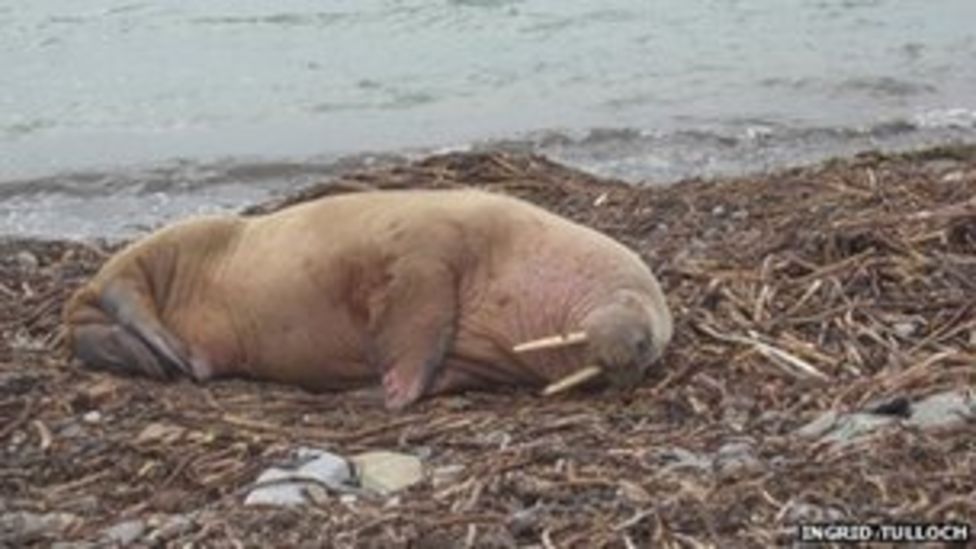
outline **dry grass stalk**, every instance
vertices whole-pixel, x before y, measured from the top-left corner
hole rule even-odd
[[[842,449],[799,439],[795,430],[829,410],[857,410],[878,399],[912,401],[936,391],[976,386],[976,207],[976,149],[960,148],[895,157],[872,155],[764,176],[636,189],[569,170],[537,157],[499,154],[441,156],[390,170],[355,174],[251,211],[266,210],[326,194],[381,188],[478,186],[518,195],[612,235],[635,249],[659,275],[676,317],[675,340],[644,386],[629,393],[601,392],[556,400],[527,394],[472,394],[434,399],[395,417],[383,411],[377,399],[355,394],[308,394],[288,388],[235,381],[204,385],[159,383],[77,370],[67,365],[57,345],[58,306],[117,246],[13,240],[0,243],[0,489],[5,511],[68,512],[79,518],[70,530],[46,539],[6,540],[11,545],[99,539],[101,530],[126,519],[146,520],[152,536],[166,520],[184,516],[187,524],[150,545],[299,545],[308,541],[340,547],[452,546],[461,541],[477,547],[775,546],[792,544],[795,522],[833,515],[847,521],[941,521],[970,519],[976,511],[976,424],[938,432],[894,428]],[[346,454],[372,449],[395,449],[423,455],[432,477],[390,500],[328,496],[296,509],[244,508],[241,497],[263,468],[282,461],[298,446],[315,446]],[[40,268],[27,271],[13,259],[24,249],[35,255]],[[138,438],[152,424],[167,425],[176,436]]]

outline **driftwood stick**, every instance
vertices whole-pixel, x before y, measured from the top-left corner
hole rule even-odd
[[[695,325],[704,333],[718,340],[735,343],[750,345],[757,351],[788,372],[794,375],[800,373],[823,380],[829,380],[828,376],[806,361],[773,345],[760,341],[755,333],[749,335],[753,337],[747,337],[736,335],[722,334],[702,322]]]

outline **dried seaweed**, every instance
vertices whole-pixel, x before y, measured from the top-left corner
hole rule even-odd
[[[915,398],[953,388],[976,386],[976,149],[957,146],[897,156],[874,154],[756,177],[638,187],[602,180],[537,157],[492,153],[443,155],[384,171],[352,174],[248,211],[252,216],[312,197],[361,189],[476,186],[520,196],[612,235],[637,250],[659,274],[676,316],[676,337],[663,362],[642,386],[630,392],[598,392],[545,399],[529,394],[470,394],[432,400],[397,416],[384,412],[374,391],[316,395],[284,387],[235,381],[198,385],[113,377],[72,368],[60,352],[59,308],[71,290],[92,273],[114,248],[105,245],[8,239],[0,245],[0,511],[69,512],[76,518],[57,538],[97,539],[101,530],[130,518],[145,521],[147,543],[267,546],[306,543],[333,546],[505,547],[760,546],[788,543],[798,521],[832,519],[889,521],[970,520],[976,515],[976,425],[927,432],[904,427],[882,430],[855,445],[835,446],[800,437],[795,430],[826,412],[872,409],[892,414]],[[423,455],[430,478],[390,500],[322,495],[298,509],[244,508],[241,496],[260,470],[302,444],[348,453],[369,449],[398,449]],[[13,543],[44,542],[42,533]]]

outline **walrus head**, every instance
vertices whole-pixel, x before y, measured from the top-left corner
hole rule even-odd
[[[583,324],[586,335],[587,349],[587,363],[601,369],[609,382],[615,386],[631,386],[641,381],[648,368],[660,358],[672,335],[672,320],[665,304],[654,302],[650,296],[627,290],[616,294],[611,302],[597,308],[589,314]]]

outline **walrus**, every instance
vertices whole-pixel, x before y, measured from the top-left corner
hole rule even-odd
[[[587,367],[583,379],[600,373],[610,385],[634,385],[660,356],[672,336],[672,320],[657,279],[634,252],[607,236],[524,201],[499,194],[472,190],[400,190],[361,192],[323,197],[259,217],[203,216],[174,224],[135,242],[111,257],[95,276],[74,294],[63,310],[69,351],[87,367],[165,379],[183,375],[198,381],[231,375],[295,385],[314,391],[348,389],[381,382],[385,406],[398,410],[424,397],[472,389],[548,384]]]

